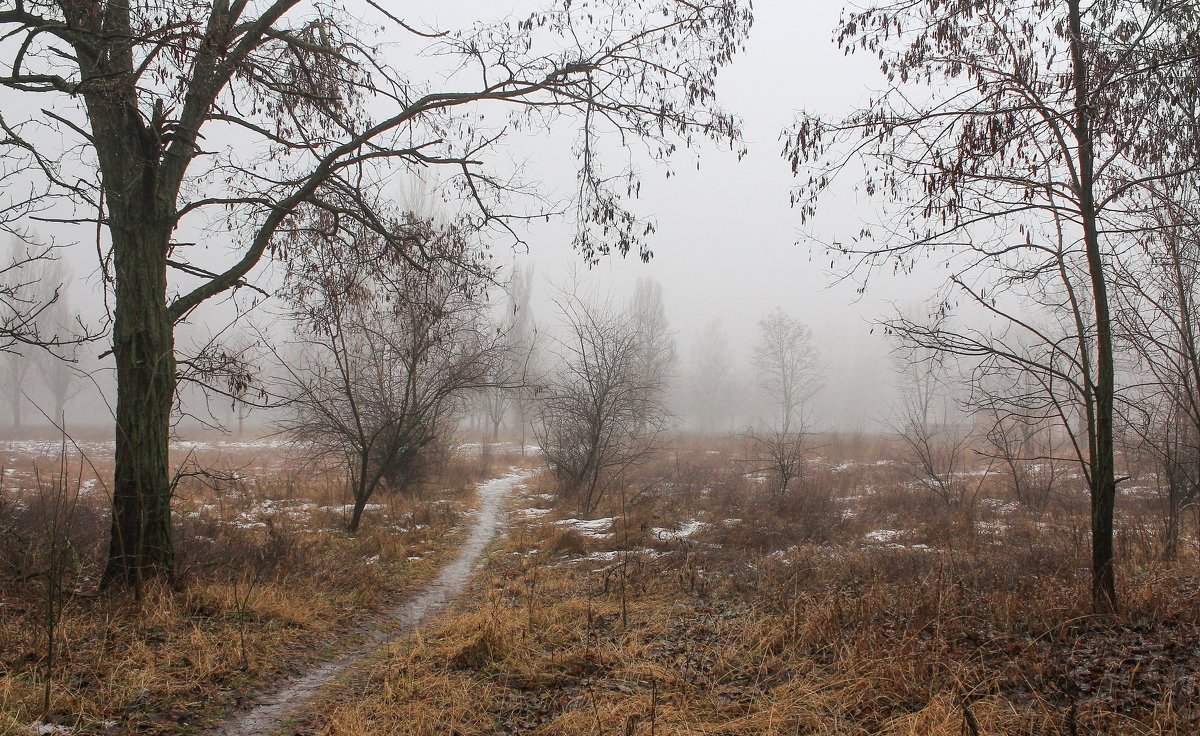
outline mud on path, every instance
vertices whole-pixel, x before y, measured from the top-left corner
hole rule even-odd
[[[504,499],[512,489],[532,476],[533,471],[522,470],[492,479],[479,485],[480,504],[472,526],[455,559],[444,567],[435,578],[405,602],[374,620],[369,628],[357,632],[362,641],[341,652],[335,659],[315,666],[305,674],[291,679],[256,701],[251,708],[236,715],[210,732],[214,736],[273,736],[327,684],[337,679],[374,651],[434,616],[463,591],[479,558],[502,524]]]

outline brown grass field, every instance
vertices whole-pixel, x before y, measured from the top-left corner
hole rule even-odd
[[[1087,588],[1086,504],[1078,488],[1068,489],[1040,515],[1023,511],[1003,495],[1002,478],[979,475],[978,499],[970,508],[952,509],[919,493],[885,444],[835,437],[794,495],[773,499],[737,460],[738,444],[682,443],[638,474],[643,494],[599,513],[608,523],[567,523],[569,509],[554,508],[549,478],[513,503],[513,528],[478,580],[478,594],[431,626],[383,652],[366,673],[341,685],[299,733],[672,735],[727,734],[1191,734],[1200,732],[1200,613],[1194,517],[1184,553],[1170,566],[1157,561],[1157,500],[1143,494],[1121,498],[1120,572],[1124,612],[1110,619],[1091,616]]]
[[[544,473],[510,502],[510,531],[492,549],[469,594],[436,620],[379,652],[323,696],[288,734],[564,734],[624,736],[706,734],[1200,734],[1200,566],[1197,516],[1188,516],[1178,560],[1161,561],[1162,505],[1150,473],[1133,470],[1118,501],[1119,616],[1093,616],[1087,593],[1087,501],[1081,482],[1065,474],[1045,510],[1034,512],[1010,499],[1005,477],[978,459],[964,475],[970,500],[949,506],[918,481],[894,444],[878,437],[822,437],[801,481],[784,497],[746,463],[740,441],[681,437],[636,471],[591,519],[581,519]],[[105,468],[60,473],[54,457],[11,461],[0,503],[3,578],[0,584],[0,734],[23,734],[41,716],[46,670],[46,535],[64,492],[84,486],[74,513],[47,723],[63,725],[63,733],[196,733],[381,610],[432,574],[453,544],[474,483],[518,458],[461,457],[419,495],[382,498],[356,538],[341,533],[339,483],[288,462],[280,447],[207,445],[194,449],[202,466],[226,472],[185,478],[178,491],[180,589],[147,591],[139,603],[94,594],[104,530],[103,493],[87,483]]]
[[[281,443],[220,441],[176,444],[175,461],[185,468],[176,491],[178,583],[175,589],[150,588],[138,600],[95,593],[108,531],[106,477],[111,477],[111,445],[85,441],[61,454],[58,440],[6,442],[0,449],[5,468],[0,517],[0,734],[29,734],[32,722],[61,727],[60,733],[195,733],[255,693],[317,658],[334,654],[341,636],[360,628],[434,573],[459,532],[462,514],[472,506],[474,483],[490,475],[492,459],[469,456],[455,461],[416,495],[375,498],[358,536],[346,535],[341,482],[291,459]],[[57,538],[62,561],[61,605],[54,608],[56,651],[50,682],[51,708],[43,714],[47,666],[47,574]]]

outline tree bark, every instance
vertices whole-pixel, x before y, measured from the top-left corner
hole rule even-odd
[[[163,142],[155,124],[145,119],[139,109],[130,4],[109,2],[102,16],[89,15],[77,7],[63,5],[69,24],[94,30],[107,41],[102,47],[82,42],[75,44],[89,119],[108,210],[108,229],[112,242],[115,296],[112,351],[116,361],[117,395],[111,534],[108,558],[100,587],[123,586],[138,592],[150,578],[174,583],[174,558],[171,534],[171,475],[169,452],[171,414],[177,381],[173,331],[175,319],[167,302],[167,262],[175,221],[180,172],[172,174],[163,169]]]
[[[1100,247],[1094,198],[1094,148],[1091,129],[1092,107],[1089,102],[1087,64],[1082,33],[1080,0],[1069,0],[1068,6],[1075,91],[1074,134],[1078,144],[1078,198],[1094,306],[1096,337],[1096,373],[1094,386],[1095,418],[1090,448],[1092,557],[1091,588],[1093,607],[1099,612],[1115,612],[1117,608],[1113,562],[1113,519],[1116,493],[1114,427],[1115,374],[1112,329],[1107,290],[1107,279]]]
[[[122,228],[114,211],[113,224],[114,244],[120,237],[123,247],[114,247],[114,264],[117,272],[113,351],[116,359],[118,392],[116,418],[112,529],[108,562],[102,578],[102,586],[120,584],[139,589],[145,580],[155,577],[173,580],[173,550],[170,521],[171,492],[169,458],[170,417],[176,380],[172,324],[166,308],[166,230],[133,222]]]

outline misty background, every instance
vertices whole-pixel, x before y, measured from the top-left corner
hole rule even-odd
[[[748,154],[703,147],[703,161],[682,154],[668,176],[658,172],[646,180],[635,208],[656,223],[651,261],[612,255],[589,267],[569,245],[573,224],[566,218],[518,225],[519,243],[506,233],[485,234],[503,278],[514,265],[534,270],[532,318],[542,333],[552,333],[558,316],[554,294],[579,287],[624,302],[640,278],[659,282],[678,356],[671,402],[680,427],[695,427],[685,382],[705,329],[718,329],[727,340],[736,396],[747,408],[729,421],[735,430],[754,420],[754,388],[749,363],[760,320],[776,308],[808,325],[823,362],[823,387],[814,399],[814,429],[878,431],[887,425],[898,384],[885,334],[872,323],[898,308],[917,309],[937,281],[917,275],[877,278],[864,295],[857,282],[838,278],[845,262],[824,247],[857,231],[863,222],[879,219],[876,204],[851,192],[852,174],[841,196],[828,198],[817,219],[804,228],[788,200],[794,180],[780,153],[780,133],[799,109],[835,117],[859,106],[885,82],[870,58],[844,56],[831,40],[841,3],[799,3],[778,0],[756,3],[756,23],[746,49],[721,73],[717,96],[742,120]],[[281,327],[282,304],[244,288],[232,297],[203,304],[179,329],[176,344],[181,353],[213,341],[244,346]],[[107,310],[96,254],[107,249],[93,227],[45,223],[37,228],[38,237],[61,246],[60,256],[69,273],[64,301],[90,328],[105,329]],[[575,181],[569,133],[552,129],[518,131],[499,152],[524,181],[536,182],[539,195],[568,197]],[[73,383],[64,416],[68,430],[110,430],[115,389],[107,338],[81,346],[76,355],[80,375]],[[181,433],[217,422],[236,432],[240,417],[250,428],[261,429],[271,412],[233,407],[230,399],[183,386]],[[20,395],[8,391],[6,410],[19,399],[24,427],[48,426],[54,405],[33,348],[26,348],[7,370],[21,374]],[[459,28],[477,20],[523,15],[535,4],[502,4],[472,0],[425,12],[415,19],[432,27]],[[193,239],[207,264],[238,251],[217,232],[196,232]],[[437,201],[437,182],[397,181],[394,194],[400,201]],[[417,55],[405,60],[438,80],[452,75],[438,60]],[[280,283],[276,265],[267,264],[254,283],[268,293]],[[498,287],[493,301],[502,310],[505,296]],[[620,141],[604,142],[617,151]]]

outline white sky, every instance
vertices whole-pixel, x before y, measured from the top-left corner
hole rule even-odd
[[[639,277],[652,276],[662,283],[669,317],[678,338],[681,356],[686,359],[695,335],[714,319],[721,319],[740,367],[745,366],[760,318],[776,306],[809,324],[829,368],[818,412],[823,425],[870,428],[886,417],[893,380],[882,333],[871,334],[870,320],[883,315],[890,299],[906,303],[921,299],[931,285],[879,280],[864,299],[857,298],[854,284],[831,285],[830,259],[820,248],[810,246],[788,201],[791,174],[780,154],[779,134],[799,108],[836,116],[862,103],[883,80],[869,58],[844,56],[830,40],[843,3],[826,0],[756,0],[754,24],[747,47],[722,74],[717,99],[742,119],[750,154],[740,162],[728,151],[703,148],[700,170],[686,151],[677,158],[670,180],[646,167],[639,211],[653,216],[659,225],[651,244],[656,256],[649,265],[635,258],[607,257],[589,277],[596,286],[625,295]],[[529,228],[529,254],[512,254],[507,245],[499,246],[496,258],[533,260],[543,300],[547,283],[564,283],[583,261],[569,248],[570,232],[564,223],[549,223]],[[516,160],[528,160],[528,172],[550,188],[568,189],[573,183],[573,161],[563,160],[569,136],[563,131],[557,145],[548,145],[544,135],[510,139],[506,153]],[[477,19],[501,18],[537,4],[463,0],[421,8],[406,19],[449,29]],[[876,220],[873,205],[846,193],[826,200],[814,231],[826,240],[858,231],[862,220]],[[80,242],[70,257],[76,278],[72,296],[94,315],[99,309],[94,241],[78,230],[53,234]],[[216,325],[228,319],[229,307],[218,304],[202,308],[195,317]],[[534,307],[539,322],[551,320],[555,310],[543,301]]]

